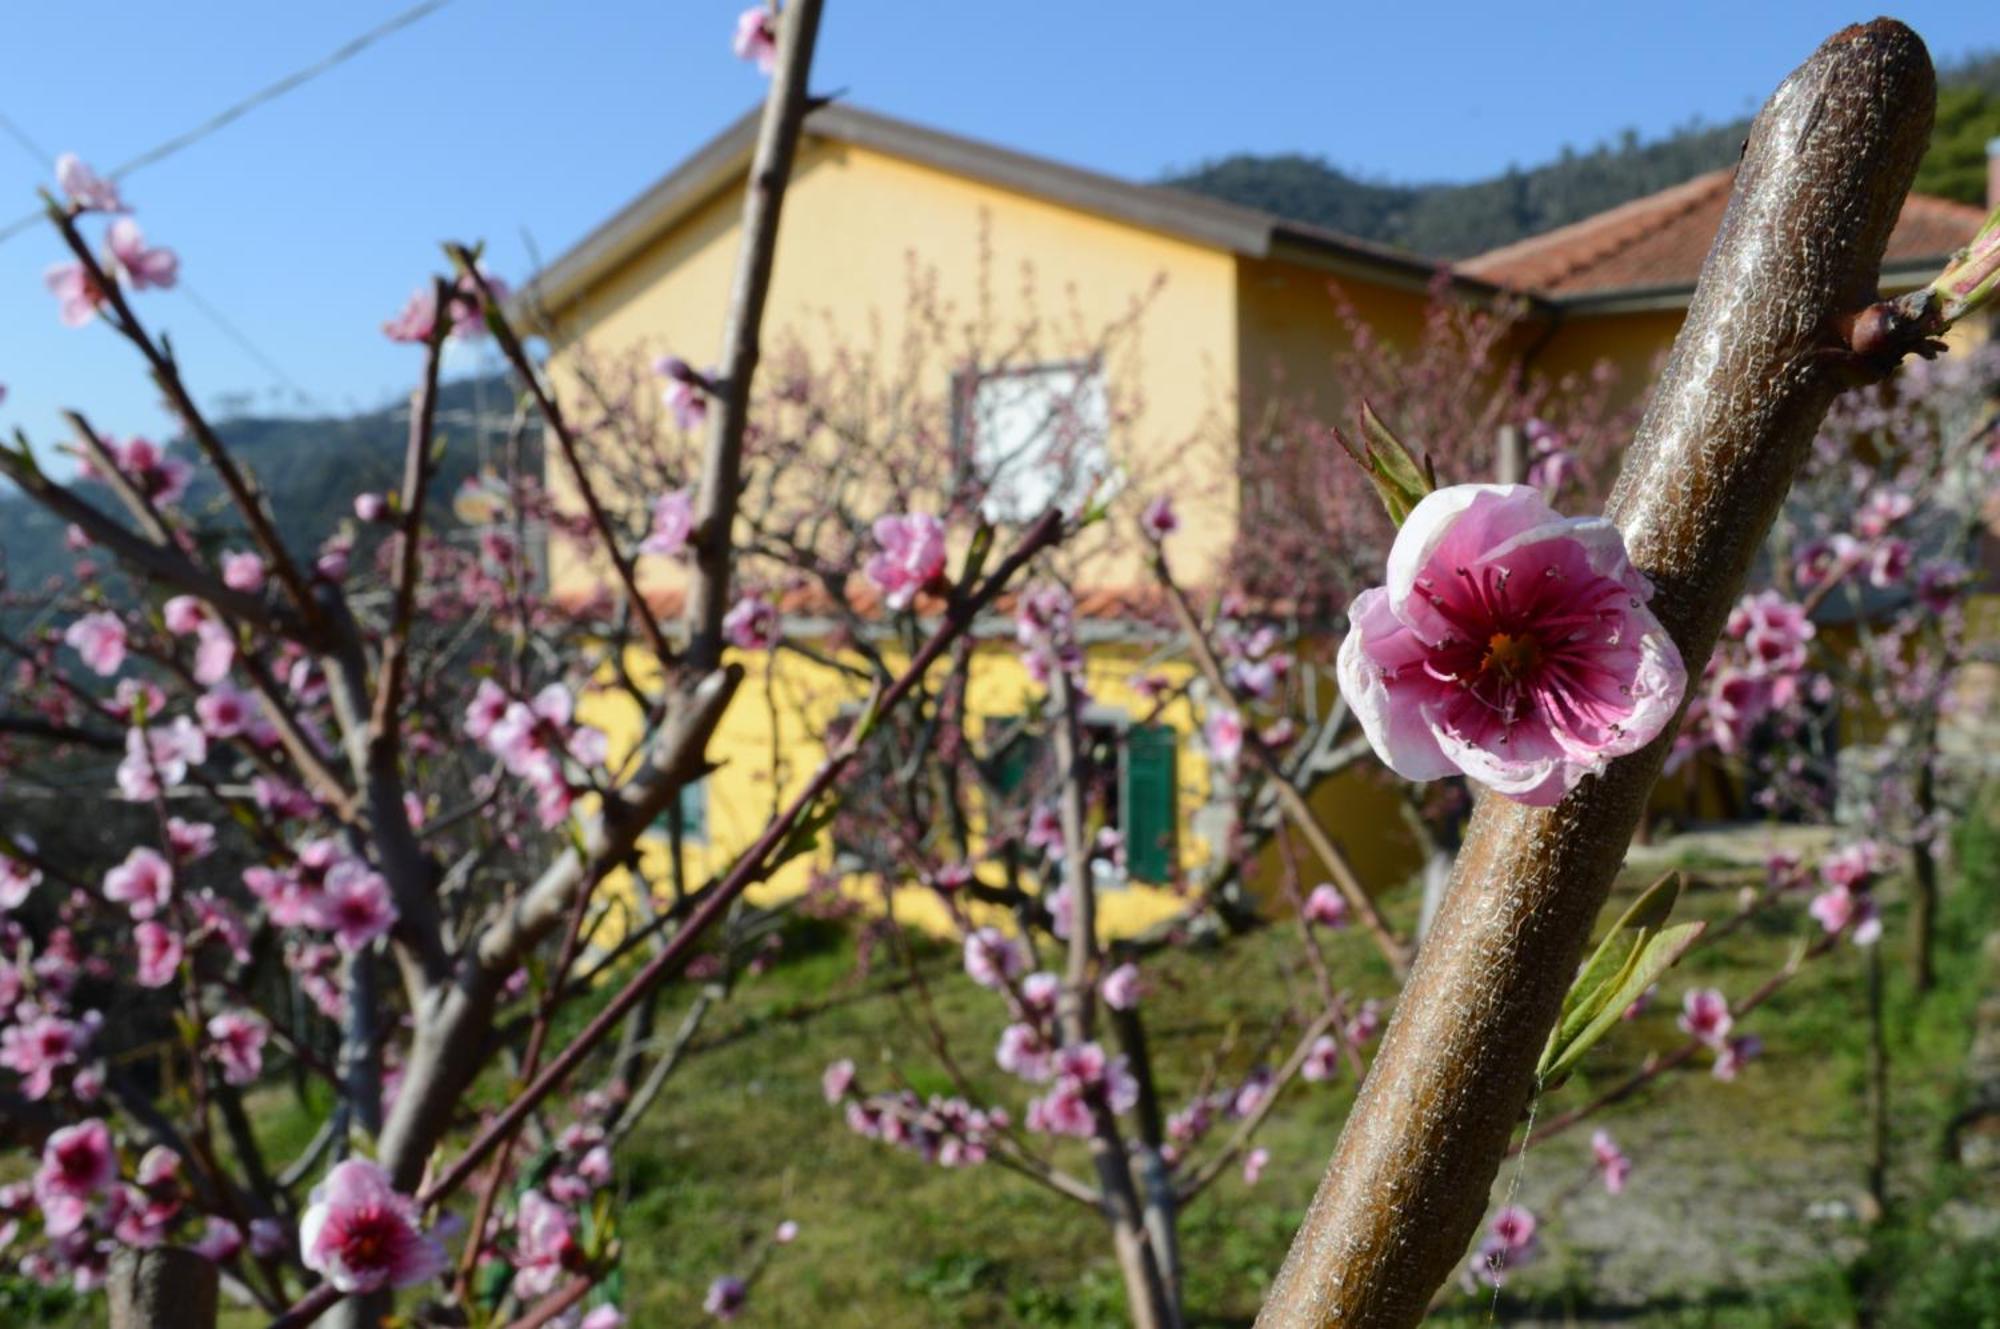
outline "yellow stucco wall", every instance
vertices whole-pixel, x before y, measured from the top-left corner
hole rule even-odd
[[[1135,403],[1136,419],[1113,427],[1111,456],[1128,474],[1129,500],[1167,489],[1176,493],[1183,521],[1179,555],[1196,575],[1215,565],[1233,532],[1235,495],[1225,454],[1237,356],[1233,264],[1229,255],[849,145],[808,139],[787,193],[764,329],[766,350],[791,338],[816,357],[841,346],[895,350],[905,333],[912,263],[935,271],[935,299],[954,308],[957,322],[983,320],[1002,341],[1029,316],[1041,320],[1044,350],[1059,351],[1127,318],[1143,298],[1143,312],[1118,339],[1106,374],[1113,394]],[[632,348],[679,354],[699,367],[716,356],[737,245],[738,190],[728,188],[556,314],[550,373],[566,400],[579,396],[571,364],[577,346],[608,356]],[[1141,570],[1129,553],[1092,559],[1086,571],[1093,584],[1123,586],[1140,581]],[[559,549],[551,572],[557,591],[574,591],[598,578]],[[945,399],[953,366],[942,346],[928,371],[931,389]],[[664,566],[645,569],[649,580],[672,577]],[[563,492],[565,476],[552,470],[551,484]]]
[[[1340,400],[1329,368],[1336,359],[1352,353],[1352,338],[1338,311],[1331,284],[1335,283],[1376,332],[1393,343],[1410,344],[1420,333],[1427,301],[1425,292],[1363,281],[1295,263],[1247,258],[1238,260],[1236,290],[1239,310],[1238,379],[1241,386],[1239,420],[1245,431],[1256,428],[1267,402],[1274,397],[1344,426],[1354,405]]]
[[[706,836],[683,844],[685,882],[693,889],[727,868],[767,825],[773,812],[802,792],[826,754],[820,738],[845,709],[865,704],[865,694],[851,675],[791,653],[737,653],[748,675],[710,751],[718,767],[706,780]],[[1039,697],[1008,641],[981,642],[968,678],[967,708],[972,740],[983,751],[984,726],[1037,711]],[[1121,713],[1133,722],[1152,716],[1152,703],[1136,695],[1130,684],[1143,673],[1159,675],[1178,685],[1186,680],[1185,666],[1156,664],[1139,645],[1111,644],[1092,648],[1085,673],[1094,715]],[[1193,813],[1210,795],[1210,770],[1191,734],[1195,719],[1185,701],[1175,701],[1155,719],[1182,735],[1176,769],[1181,835],[1178,855],[1184,873],[1206,860],[1210,848],[1189,831]],[[1099,930],[1105,937],[1131,935],[1184,909],[1187,900],[1173,888],[1134,883],[1099,893]],[[628,757],[641,729],[638,707],[625,692],[608,690],[585,698],[579,718],[613,736],[613,769]],[[825,846],[787,863],[771,879],[750,891],[751,902],[766,905],[801,895],[832,858]],[[890,882],[897,917],[916,926],[946,930],[949,918],[931,891]],[[660,888],[672,883],[669,842],[663,829],[642,841],[641,870]],[[869,904],[880,904],[884,882],[872,876],[856,874],[840,883],[842,891]],[[969,808],[976,858],[982,851],[985,820],[976,790]],[[642,681],[652,669],[649,660],[636,650],[626,663]],[[981,876],[1000,885],[998,869],[989,861],[980,864]],[[834,657],[851,666],[863,663],[852,654]],[[629,880],[620,879],[612,889],[630,890]]]

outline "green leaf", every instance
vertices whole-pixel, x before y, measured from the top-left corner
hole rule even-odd
[[[1679,874],[1667,874],[1650,886],[1606,933],[1570,988],[1538,1067],[1538,1078],[1548,1088],[1568,1077],[1585,1052],[1613,1028],[1633,1002],[1692,946],[1707,926],[1701,922],[1667,926],[1683,884]]]
[[[1437,488],[1434,474],[1427,458],[1422,464],[1365,400],[1360,409],[1362,432],[1359,446],[1336,429],[1335,438],[1369,476],[1394,523],[1399,527],[1418,503]]]
[[[477,1266],[472,1290],[475,1301],[485,1307],[497,1307],[506,1293],[516,1270],[506,1258],[497,1256],[484,1260]]]

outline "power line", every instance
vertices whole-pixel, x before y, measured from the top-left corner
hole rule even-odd
[[[287,386],[301,402],[308,405],[317,404],[315,397],[273,360],[217,308],[198,293],[189,282],[183,279],[176,282],[176,289],[229,339],[277,380]],[[54,157],[35,139],[4,114],[0,112],[0,130],[48,169],[53,169]]]
[[[137,155],[107,173],[112,181],[173,155],[221,129],[257,107],[274,100],[356,56],[380,40],[447,6],[452,0],[423,0],[363,33],[318,60],[264,86],[193,127]],[[0,228],[0,244],[43,219],[44,214],[38,210]],[[49,155],[0,116],[0,128],[47,161],[52,161]]]
[[[257,107],[274,100],[353,58],[375,43],[445,7],[452,0],[422,0],[317,60],[259,89],[193,127],[158,144],[110,170],[107,177],[115,181],[173,155],[220,130]],[[183,279],[177,285],[182,294],[233,343],[305,404],[317,404],[316,398],[222,313]],[[54,168],[55,156],[1,112],[0,130],[49,170]],[[44,213],[37,209],[0,229],[0,244],[45,219]]]

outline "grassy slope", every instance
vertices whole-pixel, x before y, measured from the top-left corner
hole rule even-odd
[[[1771,1049],[1732,1086],[1696,1071],[1604,1116],[1638,1164],[1626,1195],[1607,1198],[1588,1173],[1587,1128],[1533,1151],[1519,1172],[1520,1197],[1544,1214],[1545,1255],[1519,1274],[1498,1307],[1499,1323],[1526,1324],[1597,1318],[1642,1325],[1813,1326],[1852,1322],[1858,1267],[1885,1270],[1894,1292],[1881,1324],[2000,1324],[1992,1249],[1942,1253],[1921,1224],[1956,1181],[1935,1164],[1937,1134],[1957,1102],[1957,1077],[1978,985],[1977,944],[2000,898],[1995,835],[1980,827],[1967,838],[1974,879],[1951,896],[1941,989],[1919,1007],[1896,982],[1891,1017],[1909,1034],[1896,1051],[1897,1193],[1907,1216],[1869,1236],[1850,1221],[1807,1221],[1807,1205],[1857,1195],[1864,1161],[1862,966],[1851,949],[1811,968],[1752,1023]],[[849,1134],[819,1096],[818,1071],[832,1057],[854,1056],[871,1084],[889,1080],[888,1060],[922,1090],[944,1087],[900,1012],[910,993],[890,990],[888,960],[870,980],[855,977],[850,944],[797,945],[788,964],[747,986],[711,1021],[704,1044],[644,1126],[625,1164],[627,1277],[635,1325],[696,1324],[706,1282],[749,1261],[751,1248],[781,1217],[797,1219],[803,1235],[768,1264],[741,1324],[827,1326],[1120,1325],[1118,1281],[1096,1216],[994,1167],[948,1173]],[[1184,1223],[1189,1305],[1196,1324],[1247,1324],[1299,1218],[1352,1095],[1348,1083],[1302,1088],[1263,1138],[1275,1161],[1255,1189],[1229,1174],[1198,1203]],[[1270,1020],[1299,981],[1284,937],[1260,935],[1220,953],[1177,955],[1155,963],[1148,1012],[1167,1084],[1184,1093],[1221,1036],[1237,1031],[1222,1079],[1254,1065]],[[1702,982],[1741,992],[1779,962],[1798,929],[1794,918],[1692,958],[1647,1015],[1599,1049],[1587,1070],[1602,1085],[1673,1041],[1679,992]],[[1024,1100],[986,1055],[1000,1027],[997,1002],[951,978],[935,985],[942,1018],[977,1081],[1017,1112]],[[1387,990],[1360,941],[1349,934],[1334,949],[1360,992]],[[1482,1325],[1492,1313],[1485,1298],[1458,1298],[1438,1321]],[[272,1134],[297,1137],[302,1119],[285,1110],[266,1117]],[[1710,890],[1690,902],[1700,913],[1726,912],[1729,893]],[[1539,1107],[1550,1114],[1589,1091],[1588,1077]],[[1963,1301],[1934,1318],[1940,1295]],[[1496,1189],[1517,1184],[1511,1164]],[[1088,1172],[1079,1149],[1065,1163]]]

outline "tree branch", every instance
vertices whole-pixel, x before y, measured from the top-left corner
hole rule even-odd
[[[1899,22],[1880,20],[1835,34],[1776,93],[1755,122],[1724,221],[1664,375],[1608,508],[1639,566],[1659,587],[1653,606],[1696,679],[1842,378],[1823,351],[1838,344],[1838,316],[1872,303],[1879,262],[1928,137],[1936,83],[1923,43]],[[1672,740],[1671,730],[1546,810],[1487,796],[1476,810],[1445,901],[1306,1219],[1260,1316],[1263,1326],[1414,1326],[1480,1223],[1509,1136],[1532,1095],[1537,1059]]]

